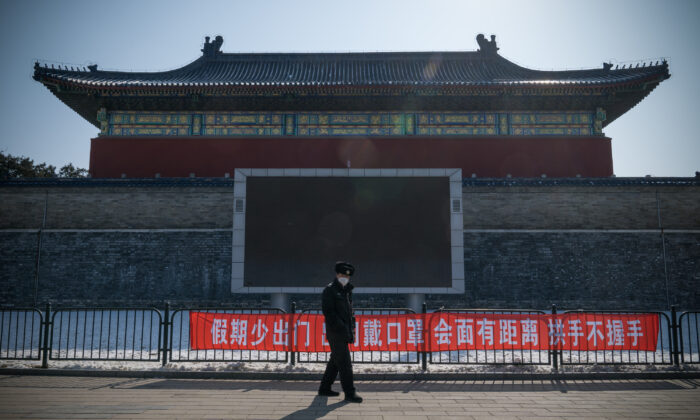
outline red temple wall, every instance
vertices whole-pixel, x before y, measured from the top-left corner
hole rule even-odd
[[[610,138],[597,136],[585,137],[422,137],[418,136],[392,137],[183,137],[105,137],[92,138],[90,158],[90,174],[97,178],[115,178],[124,173],[130,178],[152,177],[158,172],[164,177],[186,177],[193,172],[199,177],[222,177],[227,172],[233,175],[234,168],[346,168],[348,160],[352,168],[461,168],[465,177],[475,173],[480,177],[505,177],[508,173],[515,177],[537,177],[544,173],[549,177],[607,177],[613,174],[611,143]]]

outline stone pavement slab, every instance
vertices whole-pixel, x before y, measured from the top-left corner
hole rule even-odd
[[[671,380],[501,381],[494,380],[408,381],[358,381],[356,386],[366,402],[359,404],[346,403],[339,397],[322,397],[315,395],[318,383],[313,381],[232,380],[35,376],[0,376],[0,419],[286,419],[376,419],[380,420],[493,419],[700,419],[700,381],[691,379]]]

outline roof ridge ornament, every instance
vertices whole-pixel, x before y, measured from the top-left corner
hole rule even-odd
[[[201,50],[205,57],[213,57],[218,54],[222,54],[220,50],[223,43],[223,36],[219,35],[215,37],[214,42],[210,42],[210,37],[206,35],[204,46]]]
[[[496,42],[496,36],[492,34],[490,37],[491,41],[486,40],[484,34],[478,34],[476,38],[478,44],[480,48],[478,51],[483,53],[490,54],[497,54],[498,49]]]

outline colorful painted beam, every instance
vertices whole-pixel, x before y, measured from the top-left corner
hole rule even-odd
[[[100,110],[101,119],[105,121],[101,135],[122,136],[274,136],[278,135],[307,136],[401,136],[412,135],[435,136],[581,136],[602,135],[602,123],[606,114],[601,110],[595,113],[584,111],[536,112],[327,112],[301,113],[265,112],[148,112],[118,111],[110,112]]]

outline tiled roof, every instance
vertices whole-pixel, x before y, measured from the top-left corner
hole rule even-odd
[[[200,58],[182,68],[163,72],[122,72],[97,70],[95,65],[90,69],[56,68],[36,63],[34,76],[36,80],[48,79],[95,88],[125,87],[258,86],[505,86],[526,85],[545,86],[552,85],[583,86],[616,84],[647,80],[662,80],[669,77],[667,62],[663,62],[621,69],[605,68],[569,71],[541,71],[528,69],[515,64],[493,51],[455,52],[387,52],[365,53],[281,53],[237,54],[221,53],[217,51],[206,53]]]
[[[479,111],[513,109],[560,110],[595,110],[600,107],[607,112],[604,127],[636,105],[664,80],[670,77],[667,61],[617,68],[607,63],[595,70],[540,71],[522,67],[500,56],[493,35],[490,42],[481,35],[477,37],[480,50],[468,52],[295,53],[223,53],[219,50],[224,40],[219,37],[210,44],[208,36],[200,58],[178,69],[162,72],[123,72],[98,70],[97,65],[78,68],[35,63],[34,79],[42,83],[62,101],[98,128],[98,109],[154,111],[210,110],[336,110],[355,111],[407,109],[416,110],[464,110]]]

